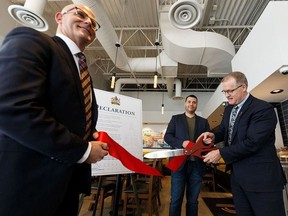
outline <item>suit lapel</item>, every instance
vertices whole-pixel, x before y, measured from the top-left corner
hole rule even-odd
[[[248,98],[245,102],[239,112],[236,119],[233,129],[232,136],[232,140],[233,140],[235,135],[236,135],[238,129],[238,125],[242,118],[245,114],[246,111],[248,110],[253,99],[253,96],[251,95],[250,94]],[[230,112],[231,114],[231,111]]]
[[[187,122],[186,115],[184,112],[181,117],[181,121],[180,119],[181,123],[181,125],[182,123],[186,132],[185,134],[189,134],[189,130]],[[189,139],[189,136],[185,137],[188,139]]]
[[[60,52],[63,58],[63,60],[67,65],[67,70],[70,70],[77,87],[77,89],[78,95],[82,105],[83,105],[83,110],[85,106],[84,101],[83,92],[80,79],[79,77],[79,73],[73,56],[65,42],[60,38],[56,36],[53,37],[53,38],[58,46],[60,46]]]
[[[200,127],[199,128],[198,121],[198,117],[195,113],[195,124],[194,135],[194,139],[195,143],[198,137],[199,132],[198,131]]]

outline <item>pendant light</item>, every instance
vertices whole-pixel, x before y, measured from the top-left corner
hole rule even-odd
[[[155,69],[154,80],[153,84],[154,83],[153,87],[156,88],[157,88],[158,81],[158,77],[157,68],[158,70],[157,65],[157,59],[159,54],[158,50],[159,42],[157,39],[155,43],[154,43],[157,48],[156,64]]]
[[[118,49],[121,45],[117,42],[115,44],[116,48],[115,63],[115,68],[111,78],[111,88],[114,89],[115,85],[116,75],[116,71],[117,67],[116,66],[118,53]]]
[[[111,78],[111,88],[114,89],[115,85],[116,74],[114,71]]]
[[[154,77],[154,82],[153,87],[156,88],[157,88],[158,78],[157,72],[155,72]]]
[[[163,87],[162,94],[162,99],[161,112],[162,116],[164,113],[164,84],[162,84],[162,89]]]

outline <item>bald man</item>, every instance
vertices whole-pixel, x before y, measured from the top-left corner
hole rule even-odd
[[[98,24],[92,11],[84,5],[73,4],[67,6],[60,12],[56,12],[55,19],[58,24],[56,36],[51,37],[27,27],[20,27],[13,30],[6,36],[0,50],[0,174],[0,215],[14,216],[77,216],[79,193],[90,194],[91,164],[101,160],[108,152],[108,147],[106,143],[95,141],[97,137],[96,125],[98,114],[96,101],[90,76],[87,76],[90,99],[88,103],[92,111],[88,118],[85,112],[84,92],[80,79],[79,55],[95,38]]]

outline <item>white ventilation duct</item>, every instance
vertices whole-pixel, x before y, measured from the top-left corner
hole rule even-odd
[[[119,43],[117,35],[109,19],[104,10],[100,1],[90,0],[73,0],[73,3],[78,4],[82,4],[87,6],[95,13],[97,21],[103,26],[106,27],[98,30],[96,36],[108,55],[110,59],[114,62],[116,55],[116,48],[115,44]],[[129,58],[122,47],[119,47],[118,49],[116,66],[120,69],[126,71],[135,73],[140,72],[155,72],[156,61],[156,57],[146,58]],[[177,77],[177,73],[178,63],[172,60],[162,51],[159,55],[157,61],[161,63],[161,69],[158,65],[157,72],[163,75],[161,76]],[[168,89],[167,87],[168,92],[174,91],[172,89]],[[134,84],[140,79],[135,80],[134,78]]]
[[[194,0],[179,0],[172,5],[169,11],[169,19],[172,24],[173,25],[177,28],[182,29],[190,29],[199,23],[203,15],[203,10],[201,5],[199,4]]]
[[[109,19],[104,10],[100,1],[90,0],[73,0],[73,3],[78,4],[83,4],[89,7],[96,15],[96,19],[101,25],[106,27],[98,30],[96,36],[99,41],[107,53],[109,57],[112,61],[115,61],[116,53],[116,48],[115,44],[120,42],[117,35]],[[155,72],[156,57],[150,58],[129,58],[121,45],[118,49],[116,66],[120,69],[125,71],[138,72]],[[173,66],[177,67],[177,63],[169,58],[165,53],[161,52],[159,56],[163,67],[166,63],[169,66]],[[173,76],[177,77],[177,73]]]
[[[130,69],[134,72],[155,72],[156,60],[157,57],[157,59],[158,64],[157,65],[157,69],[158,73],[162,74],[162,69],[161,67],[172,67],[174,68],[173,73],[169,75],[175,77],[177,76],[177,71],[178,63],[170,59],[164,51],[163,51],[158,55],[160,56],[155,57],[135,58],[131,58],[127,57],[127,64],[122,67],[118,67],[121,69],[125,71],[130,71]],[[118,55],[117,57],[117,67],[118,65]],[[162,65],[160,67],[159,61]]]
[[[49,27],[48,23],[46,21],[42,16],[47,0],[26,0],[24,6],[18,5],[11,5],[8,7],[8,11],[14,20],[23,25],[26,26],[33,28],[39,31],[47,31]]]
[[[170,58],[177,62],[190,65],[205,65],[208,69],[207,77],[223,77],[232,70],[231,65],[231,61],[235,53],[235,49],[233,43],[227,38],[219,34],[212,32],[201,32],[190,30],[192,29],[180,30],[179,28],[183,29],[191,27],[192,24],[183,22],[180,24],[173,26],[174,21],[170,22],[171,18],[176,17],[170,14],[174,12],[181,13],[174,8],[180,5],[179,10],[183,7],[186,11],[188,9],[183,6],[185,3],[190,5],[192,1],[185,0],[187,1],[180,1],[173,4],[172,7],[164,6],[160,14],[160,24],[163,46],[165,51]],[[192,8],[191,14],[196,11]],[[198,3],[193,0],[193,5]],[[200,4],[198,8],[201,8]]]
[[[168,12],[173,6],[168,8],[164,8],[164,12],[160,12],[160,23],[162,39],[164,49],[159,56],[161,63],[161,67],[157,70],[164,78],[168,77],[173,78],[177,77],[177,62],[190,65],[205,65],[208,69],[208,76],[213,77],[220,77],[225,75],[231,71],[231,60],[235,53],[234,47],[231,41],[220,34],[208,32],[196,32],[189,29],[185,30],[181,30],[173,26],[169,21]],[[106,28],[101,28],[97,33],[97,38],[109,56],[112,61],[114,61],[116,56],[116,48],[115,44],[119,42],[118,37],[102,6],[100,1],[90,0],[73,0],[73,3],[78,4],[83,4],[89,7],[95,13],[97,21]],[[155,72],[155,68],[156,58],[128,58],[123,48],[121,46],[118,50],[116,66],[122,70],[135,73],[140,72]],[[163,68],[166,68],[169,73],[170,74],[164,73]],[[167,85],[167,89],[172,87],[175,85]],[[173,88],[168,90],[168,92],[173,92]],[[183,24],[181,28],[185,28],[185,23]],[[138,79],[133,81],[137,84]]]
[[[158,84],[166,84],[167,86],[168,96],[169,98],[173,98],[175,100],[183,99],[183,97],[181,95],[181,81],[178,79],[170,78],[168,78],[164,80],[158,80]],[[121,89],[121,85],[123,84],[153,84],[154,80],[152,78],[150,79],[145,78],[137,79],[137,83],[135,79],[125,78],[119,78],[115,83],[115,88],[114,92],[119,94]],[[173,95],[174,83],[175,85],[175,96],[173,96]]]
[[[174,83],[175,85],[175,94],[173,97],[173,92],[169,92],[168,90],[168,97],[171,98],[171,96],[173,100],[182,100],[183,98],[182,94],[181,96],[182,88],[182,84],[180,80],[178,79],[170,78],[166,78],[166,81],[167,89],[174,89]]]

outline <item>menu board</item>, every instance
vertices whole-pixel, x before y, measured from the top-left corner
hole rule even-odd
[[[143,161],[143,156],[142,149],[143,151],[142,136],[142,100],[114,93],[96,89],[94,89],[97,101],[98,107],[98,121],[96,127],[97,131],[105,131],[113,139],[124,148],[131,154],[137,158]],[[123,174],[132,172],[123,166],[121,162],[117,159],[107,154],[104,159],[92,165],[92,176],[106,175]]]

